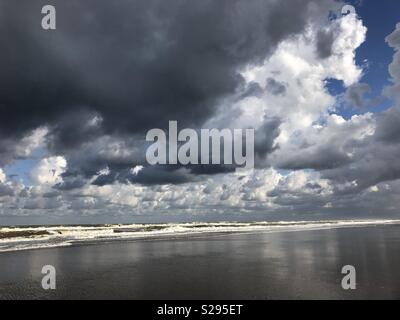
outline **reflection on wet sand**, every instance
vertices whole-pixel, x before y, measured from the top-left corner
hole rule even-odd
[[[185,238],[109,243],[94,245],[26,251],[0,254],[0,298],[84,298],[165,299],[366,299],[400,298],[400,256],[400,225],[322,230],[274,233],[263,233],[190,236]],[[41,289],[41,267],[50,264],[57,268],[57,290],[50,292]],[[341,287],[341,268],[345,265],[354,265],[357,271],[357,291],[344,291]]]

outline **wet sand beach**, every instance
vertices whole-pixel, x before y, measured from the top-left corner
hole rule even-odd
[[[123,241],[57,248],[0,253],[0,299],[400,299],[400,225],[382,226],[354,227],[332,229],[267,233],[260,232],[236,234],[207,234],[167,239]],[[42,275],[41,270],[44,265],[53,265],[57,271],[57,289],[53,291],[44,291],[41,286]],[[341,270],[344,265],[353,265],[357,272],[357,290],[344,291],[341,286],[342,275]]]

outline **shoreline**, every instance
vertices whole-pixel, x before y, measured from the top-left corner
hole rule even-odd
[[[339,229],[358,228],[368,228],[384,226],[393,226],[400,225],[400,220],[387,220],[379,222],[375,220],[362,220],[358,221],[346,221],[352,223],[340,224],[341,220],[326,226],[327,221],[324,221],[317,225],[310,223],[308,226],[303,220],[297,224],[289,225],[294,222],[288,222],[288,225],[282,226],[275,226],[272,228],[263,228],[248,230],[215,230],[183,232],[177,232],[141,235],[124,235],[123,232],[116,232],[123,235],[121,237],[99,238],[66,239],[57,243],[50,243],[45,239],[36,239],[37,243],[29,243],[36,240],[28,238],[28,239],[4,242],[4,239],[0,239],[0,254],[9,254],[22,251],[41,250],[61,248],[67,248],[87,246],[93,246],[110,243],[127,242],[163,241],[178,240],[192,240],[244,234],[250,235],[255,234],[262,234],[285,233]],[[1,249],[2,245],[12,244],[17,243],[20,245],[30,245],[32,246],[18,247],[6,249]],[[219,224],[235,224],[235,222],[222,222]],[[109,228],[116,226],[110,225]],[[125,228],[127,225],[123,225]]]

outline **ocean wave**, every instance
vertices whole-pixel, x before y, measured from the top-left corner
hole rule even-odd
[[[246,223],[242,222],[196,223],[144,224],[116,225],[49,226],[0,227],[0,253],[13,251],[71,246],[75,244],[90,243],[101,241],[124,240],[130,240],[146,238],[167,237],[173,236],[220,233],[263,232],[297,231],[346,227],[357,226],[365,226],[395,224],[400,224],[400,220],[334,220],[330,221],[304,221],[250,222]]]

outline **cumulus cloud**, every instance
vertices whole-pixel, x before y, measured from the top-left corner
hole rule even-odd
[[[337,97],[331,95],[326,87],[326,79],[342,80],[345,86],[357,85],[363,71],[355,62],[355,51],[365,39],[367,30],[355,15],[351,14],[326,23],[323,28],[326,32],[331,31],[333,35],[330,55],[321,58],[316,50],[321,24],[310,24],[304,33],[281,42],[274,54],[258,66],[250,67],[243,71],[243,76],[248,83],[257,84],[265,90],[260,95],[247,97],[233,104],[224,113],[223,124],[229,127],[256,127],[256,150],[259,156],[263,154],[265,158],[259,157],[256,162],[257,167],[267,167],[271,165],[277,168],[288,169],[313,169],[320,170],[337,167],[352,162],[352,147],[373,130],[373,125],[369,115],[348,120],[334,114],[337,103]]]
[[[373,127],[372,134],[368,134],[358,143],[353,144],[352,161],[344,166],[339,167],[323,172],[323,176],[337,182],[343,183],[347,183],[348,187],[345,191],[350,193],[361,191],[380,183],[396,180],[400,178],[400,168],[399,163],[396,159],[400,156],[399,150],[400,142],[398,128],[400,123],[399,112],[398,108],[392,108],[382,113],[374,115],[372,119],[374,123]]]
[[[376,185],[397,185],[397,180],[400,179],[400,168],[398,159],[400,147],[400,111],[398,103],[398,88],[400,76],[398,72],[400,64],[398,48],[400,48],[399,37],[399,32],[400,28],[398,23],[394,32],[389,35],[386,39],[387,43],[396,50],[392,62],[389,66],[389,72],[391,76],[391,80],[393,84],[385,89],[386,94],[393,99],[395,105],[383,112],[377,113],[369,116],[370,133],[357,143],[352,142],[352,161],[341,167],[333,168],[322,173],[323,176],[335,182],[347,186],[337,190],[341,194],[354,194],[374,189],[384,190]],[[392,192],[390,188],[385,192]]]
[[[273,157],[275,166],[285,169],[293,169],[291,170],[305,169],[326,170],[341,167],[344,165],[353,163],[355,156],[354,151],[357,146],[366,143],[375,130],[375,122],[371,113],[359,116],[354,116],[347,121],[340,116],[336,115],[329,115],[324,124],[316,124],[292,136],[289,142],[281,147]]]
[[[47,213],[54,215],[88,216],[111,215],[116,216],[147,215],[159,218],[165,214],[208,215],[214,218],[232,212],[240,214],[293,213],[329,213],[368,212],[378,208],[383,212],[393,212],[400,202],[395,195],[400,189],[400,167],[397,160],[400,156],[400,117],[398,105],[382,113],[364,113],[346,118],[336,113],[340,98],[329,92],[326,84],[329,79],[341,80],[346,89],[345,100],[360,111],[368,104],[369,85],[362,82],[363,68],[356,64],[355,51],[366,39],[367,30],[360,18],[353,14],[331,18],[332,11],[340,9],[339,2],[315,0],[276,1],[270,0],[199,1],[123,0],[113,7],[106,1],[56,1],[59,25],[55,33],[44,33],[36,28],[37,21],[28,13],[39,8],[35,1],[21,1],[17,15],[2,16],[0,34],[13,31],[21,37],[8,38],[7,51],[0,53],[0,109],[5,116],[0,118],[0,167],[5,168],[16,160],[29,158],[39,148],[44,155],[30,172],[31,185],[8,176],[0,168],[0,214],[31,216]],[[166,128],[169,120],[177,120],[181,128],[255,128],[256,168],[248,171],[222,166],[148,166],[145,159],[146,142],[144,138],[148,128]],[[386,95],[398,100],[399,73],[399,26],[385,40],[396,52],[389,68],[392,84],[385,91]],[[16,4],[0,0],[3,8],[14,11]]]
[[[61,182],[62,178],[61,176],[64,172],[67,166],[67,163],[64,157],[60,156],[55,156],[53,157],[45,158],[40,161],[32,170],[30,174],[30,177],[35,184],[42,185],[54,185]]]

